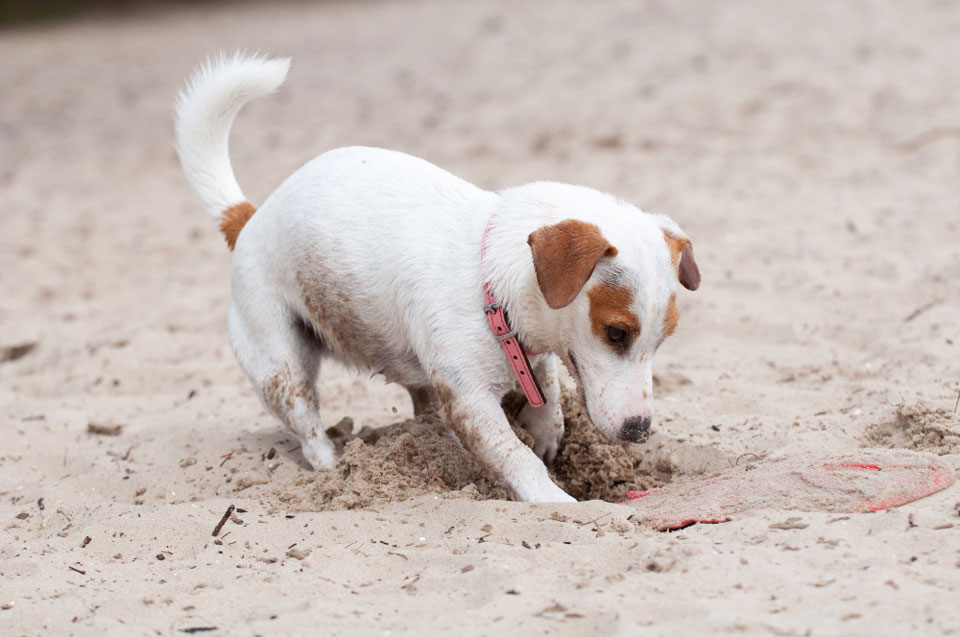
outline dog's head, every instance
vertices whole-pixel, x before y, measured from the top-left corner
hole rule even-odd
[[[528,237],[537,282],[556,332],[556,349],[580,387],[592,422],[612,440],[637,441],[647,438],[653,418],[652,358],[662,342],[675,331],[678,319],[676,297],[679,286],[695,291],[701,281],[691,242],[671,218],[644,213],[629,204],[602,200],[603,211],[590,212],[535,229]]]

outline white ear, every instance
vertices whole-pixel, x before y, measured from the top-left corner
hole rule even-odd
[[[678,224],[669,217],[663,214],[655,214],[653,215],[658,226],[664,233],[676,239],[684,239],[689,240],[689,238],[684,231],[680,228]]]

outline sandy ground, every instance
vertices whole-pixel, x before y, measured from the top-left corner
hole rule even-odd
[[[680,297],[681,327],[658,354],[658,420],[653,441],[634,450],[638,486],[684,480],[735,462],[886,446],[933,452],[960,469],[960,189],[960,93],[956,91],[960,6],[943,2],[600,2],[457,2],[425,1],[179,7],[128,16],[0,32],[0,342],[6,359],[0,365],[0,634],[190,634],[195,627],[217,634],[464,632],[480,634],[737,633],[794,634],[954,634],[960,630],[960,486],[889,512],[853,515],[756,510],[726,523],[661,534],[636,526],[631,508],[595,500],[562,507],[480,499],[499,488],[481,473],[444,478],[431,452],[442,434],[413,432],[380,457],[409,469],[407,480],[368,497],[377,484],[346,481],[343,494],[327,488],[345,477],[309,474],[288,435],[261,408],[231,354],[225,335],[229,255],[180,173],[172,148],[171,102],[181,81],[208,52],[246,48],[295,57],[283,92],[248,106],[233,129],[232,152],[239,181],[255,203],[302,163],[324,149],[353,144],[384,146],[417,154],[487,188],[546,178],[588,184],[675,217],[695,239],[704,282],[699,292]],[[404,390],[328,366],[320,380],[325,420],[378,427],[411,417]],[[240,509],[215,543],[210,533],[230,503]],[[122,427],[116,436],[88,433],[89,424]]]

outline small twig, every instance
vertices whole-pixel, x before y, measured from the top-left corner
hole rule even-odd
[[[786,521],[769,525],[769,528],[773,529],[784,530],[803,529],[808,527],[809,525],[801,522],[801,517],[789,517]]]
[[[921,133],[907,140],[894,144],[894,147],[903,152],[914,152],[928,145],[945,138],[954,137],[960,137],[960,127],[935,127]]]
[[[954,413],[957,413],[958,406],[960,406],[960,390],[958,390],[958,392],[957,401],[955,402]]]
[[[400,587],[401,588],[412,592],[416,590],[414,585],[419,581],[421,577],[419,572],[412,581]]]
[[[231,451],[221,456],[223,459],[219,466],[222,467],[228,460],[232,458],[234,451]]]
[[[741,459],[748,456],[751,456],[758,461],[762,459],[759,455],[749,452],[741,454],[735,461],[735,465],[738,466]]]
[[[75,566],[68,566],[69,569],[82,575],[86,575],[85,571],[74,567]]]
[[[88,423],[87,429],[88,433],[92,434],[110,436],[118,436],[122,431],[123,425],[103,425],[90,422],[92,423]]]
[[[940,299],[934,299],[934,300],[920,307],[915,310],[909,315],[903,319],[904,323],[910,322],[926,311],[939,304],[943,301]]]
[[[580,523],[578,526],[584,526],[595,523],[596,522],[601,519],[610,515],[612,514],[609,512],[596,518],[595,519]]]
[[[0,349],[0,363],[3,363],[17,360],[25,356],[36,348],[38,344],[37,342],[31,342],[10,346],[5,346]]]
[[[232,504],[230,504],[220,520],[215,527],[212,533],[213,538],[217,536],[226,522],[234,511],[236,507]]]

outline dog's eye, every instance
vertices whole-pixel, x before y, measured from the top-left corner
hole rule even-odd
[[[613,344],[619,344],[623,343],[626,337],[626,332],[622,329],[616,326],[608,325],[605,329],[606,336],[609,342]]]

